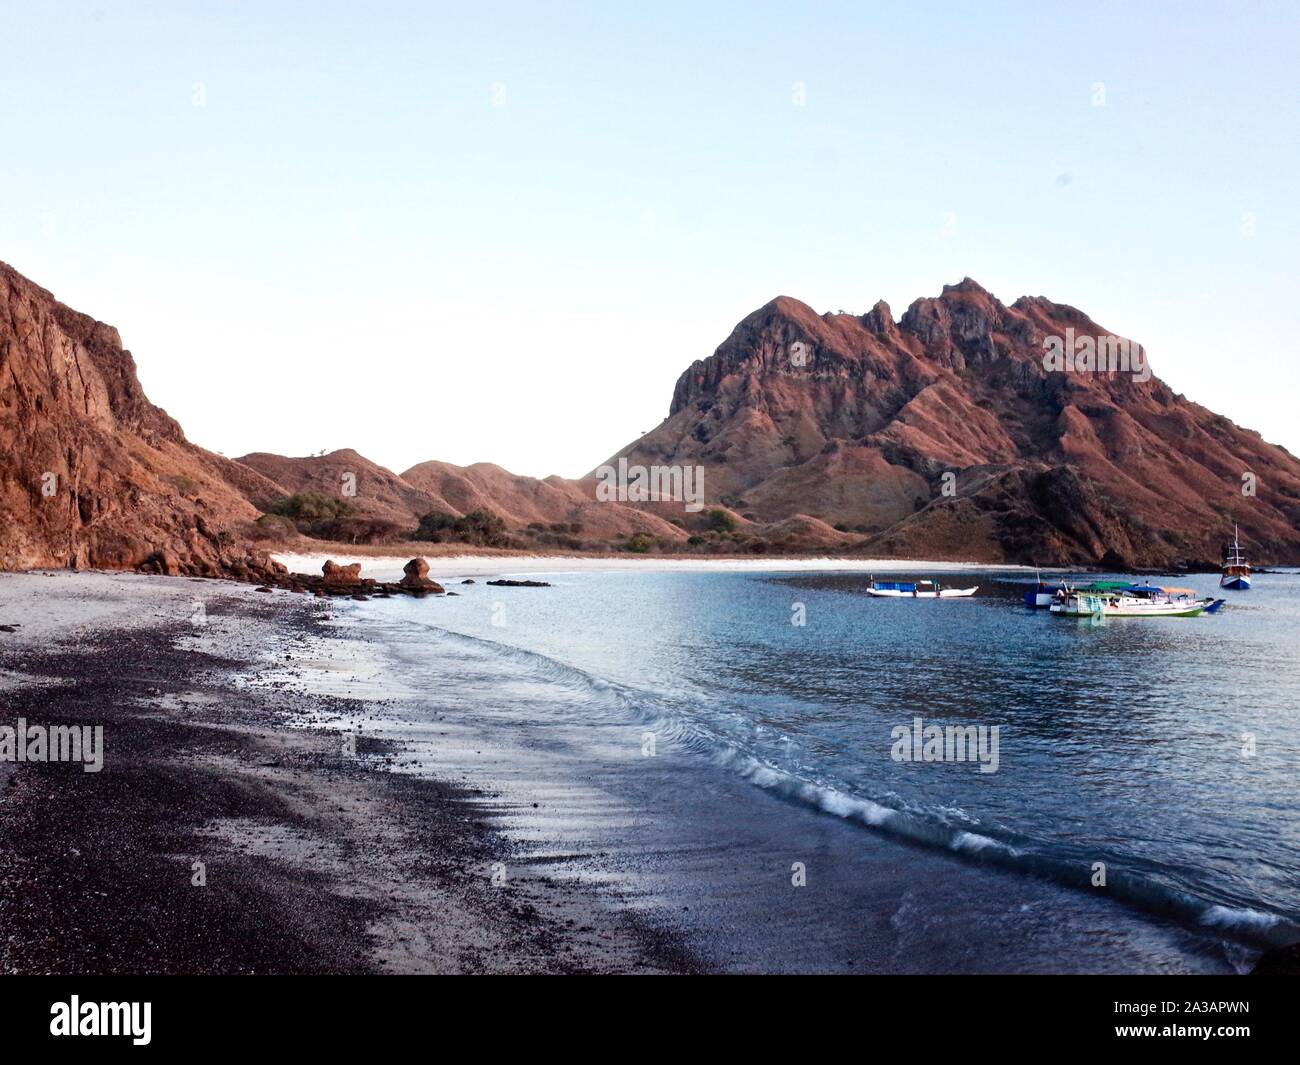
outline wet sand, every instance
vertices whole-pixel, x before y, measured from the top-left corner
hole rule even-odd
[[[0,723],[103,725],[104,770],[87,774],[79,764],[0,764],[0,971],[9,973],[676,972],[700,968],[677,940],[578,884],[559,882],[514,861],[514,845],[489,824],[482,793],[438,780],[386,771],[400,756],[400,745],[362,737],[352,754],[338,730],[303,724],[358,716],[361,707],[342,694],[311,693],[286,679],[305,646],[330,638],[330,604],[221,582],[65,572],[0,575],[0,623],[17,627],[0,635]]]

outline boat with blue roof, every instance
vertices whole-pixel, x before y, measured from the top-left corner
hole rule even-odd
[[[877,581],[872,577],[867,587],[867,593],[872,596],[890,598],[917,598],[921,599],[942,598],[961,598],[973,596],[979,586],[964,588],[945,588],[938,581],[922,580],[909,582],[887,581]]]

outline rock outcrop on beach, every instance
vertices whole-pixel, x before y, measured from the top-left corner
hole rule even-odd
[[[134,362],[114,328],[70,308],[8,266],[0,262],[0,517],[0,569],[47,567],[141,568],[165,574],[242,575],[252,580],[277,572],[275,565],[243,542],[238,529],[259,515],[244,495],[258,490],[260,475],[188,442],[177,422],[147,399],[137,379]]]
[[[293,592],[311,593],[319,597],[348,597],[365,600],[372,596],[387,598],[396,595],[410,595],[417,598],[446,594],[443,586],[427,577],[429,566],[424,558],[413,558],[404,566],[405,575],[399,582],[384,582],[363,576],[361,563],[341,565],[329,559],[323,563],[321,576],[287,571],[283,567],[267,577],[266,586],[256,590],[270,592],[274,587]]]
[[[360,581],[361,567],[360,563],[341,565],[331,560],[327,560],[322,567],[323,578],[325,584],[335,586],[347,586],[354,585]]]
[[[1213,560],[1235,520],[1255,560],[1300,561],[1300,461],[1284,449],[1174,392],[1157,377],[1140,373],[1136,345],[1127,346],[1129,372],[1044,368],[1049,338],[1110,338],[1115,335],[1072,307],[1040,297],[1022,297],[1008,307],[969,278],[909,307],[898,321],[883,302],[864,315],[818,314],[798,300],[780,296],[744,319],[711,357],[696,362],[678,379],[666,421],[615,455],[643,465],[701,465],[709,497],[761,524],[807,515],[855,535],[856,550],[869,554],[993,561],[1164,566]]]

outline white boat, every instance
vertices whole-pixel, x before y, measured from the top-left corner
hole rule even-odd
[[[1068,617],[1090,617],[1098,619],[1125,617],[1197,617],[1217,601],[1209,598],[1199,599],[1181,589],[1171,590],[1152,588],[1148,590],[1120,592],[1094,592],[1079,590],[1066,590],[1060,593],[1049,609],[1050,613]],[[1180,594],[1169,594],[1170,590]]]
[[[1249,566],[1240,549],[1237,527],[1234,523],[1234,541],[1226,550],[1221,574],[1220,587],[1231,590],[1250,590],[1252,579]]]
[[[943,587],[935,581],[925,580],[913,582],[877,582],[872,577],[866,591],[869,595],[877,597],[902,598],[956,598],[973,596],[979,586],[959,589]]]

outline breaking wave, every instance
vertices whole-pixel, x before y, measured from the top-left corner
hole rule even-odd
[[[993,829],[972,830],[973,819],[956,810],[915,806],[892,797],[888,802],[856,794],[837,782],[822,781],[778,766],[733,734],[761,730],[741,712],[721,709],[711,701],[706,709],[677,694],[647,692],[602,678],[538,652],[449,630],[425,621],[408,621],[454,645],[485,649],[523,666],[543,681],[563,685],[588,697],[591,706],[653,731],[661,746],[670,745],[707,760],[790,803],[852,822],[911,845],[945,851],[964,860],[1011,872],[1041,878],[1084,893],[1100,894],[1151,914],[1162,916],[1259,948],[1284,946],[1300,940],[1300,925],[1284,916],[1246,906],[1210,901],[1177,884],[1179,870],[1161,865],[1139,870],[1123,854],[1097,852],[1095,861],[1053,853],[1050,844],[1026,838],[1001,839]]]

